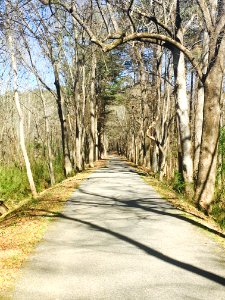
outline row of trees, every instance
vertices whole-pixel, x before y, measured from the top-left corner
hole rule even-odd
[[[2,76],[2,93],[0,102],[1,110],[1,167],[8,168],[14,166],[22,170],[24,163],[32,196],[37,197],[37,185],[35,181],[35,163],[40,162],[39,170],[47,166],[48,172],[48,182],[52,185],[63,177],[56,174],[62,170],[65,178],[84,169],[86,165],[93,167],[95,160],[106,155],[107,141],[104,131],[107,104],[112,98],[109,85],[114,81],[120,71],[117,58],[115,59],[113,53],[105,55],[96,46],[91,44],[85,30],[72,18],[59,8],[55,8],[54,13],[48,8],[42,6],[39,1],[4,1],[1,5],[2,33],[2,51],[1,56],[3,69]],[[90,26],[96,26],[95,19],[89,19]],[[36,177],[44,174],[40,171]]]
[[[218,165],[222,160],[218,156],[218,146],[220,130],[223,124],[222,118],[225,41],[224,33],[225,19],[225,0],[184,0],[162,1],[143,0],[119,1],[115,0],[71,1],[46,0],[34,1],[7,1],[2,7],[2,17],[6,19],[3,31],[14,74],[14,94],[19,114],[20,128],[24,127],[23,118],[18,107],[17,84],[17,69],[24,69],[35,78],[45,121],[45,144],[51,182],[54,183],[54,179],[51,160],[54,155],[56,140],[61,142],[64,173],[66,177],[74,170],[82,170],[86,162],[93,166],[93,161],[105,153],[108,143],[111,150],[117,150],[132,160],[151,169],[154,173],[159,173],[160,179],[173,177],[179,173],[187,195],[192,196],[196,204],[207,212],[214,198],[216,177]],[[49,113],[54,111],[53,106],[57,109],[60,133],[52,134]],[[47,78],[44,74],[48,67],[50,71]],[[109,107],[114,112],[109,119]],[[52,98],[51,107],[46,103]]]
[[[144,43],[157,44],[159,48],[168,48],[172,54],[176,104],[176,113],[177,113],[182,172],[188,193],[194,178],[194,167],[197,173],[195,184],[195,200],[197,204],[207,211],[214,197],[217,163],[217,155],[221,109],[221,99],[224,70],[225,41],[224,32],[225,18],[224,13],[225,1],[191,1],[192,6],[189,10],[190,2],[176,0],[159,2],[151,1],[112,1],[96,2],[104,29],[100,32],[91,27],[85,20],[84,15],[75,5],[70,5],[56,1],[56,4],[64,8],[87,32],[92,42],[98,45],[105,51],[110,51],[123,44],[135,41],[139,41]],[[195,112],[195,133],[194,146],[191,139],[190,110],[190,100],[187,94],[186,85],[186,75],[185,56],[192,65],[197,75],[198,85],[198,99]],[[194,54],[195,45],[198,45],[198,54]],[[46,0],[41,3],[50,4]]]

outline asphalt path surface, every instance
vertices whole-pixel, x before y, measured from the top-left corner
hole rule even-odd
[[[40,299],[127,299],[195,299],[214,300],[225,299],[225,253],[200,227],[198,223],[186,217],[184,213],[174,208],[141,179],[139,175],[124,162],[112,157],[108,162],[107,166],[92,173],[74,193],[66,205],[64,211],[57,215],[57,221],[51,224],[43,240],[25,264],[21,278],[17,283],[14,298],[27,300]]]

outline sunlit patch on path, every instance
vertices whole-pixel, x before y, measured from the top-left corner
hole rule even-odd
[[[109,162],[108,166],[97,171],[88,178],[73,195],[62,213],[43,212],[44,216],[54,215],[57,219],[46,234],[44,242],[40,244],[26,265],[21,279],[17,284],[14,299],[225,299],[225,255],[218,246],[199,231],[195,225],[163,199],[150,187],[125,163],[113,157]]]

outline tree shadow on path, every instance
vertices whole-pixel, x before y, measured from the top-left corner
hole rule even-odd
[[[143,202],[141,198],[139,199],[125,200],[121,200],[115,197],[104,196],[102,195],[88,192],[83,189],[78,189],[83,193],[92,196],[106,198],[112,200],[123,205],[131,208],[135,208],[154,213],[161,215],[169,216],[189,223],[193,225],[208,231],[209,232],[213,233],[221,237],[225,238],[224,234],[213,229],[195,220],[189,218],[183,215],[181,215],[177,213],[173,213],[163,210],[154,209],[153,207],[149,206],[144,206],[139,203]],[[170,210],[175,209],[174,207],[173,207],[168,203],[167,203],[169,207]],[[178,210],[180,209],[176,208],[177,211],[180,211]],[[183,209],[182,212],[184,212]],[[151,198],[154,199],[156,198]],[[166,199],[165,202],[166,204]]]
[[[132,245],[141,250],[148,255],[152,256],[167,263],[175,266],[182,269],[196,274],[200,276],[208,279],[221,285],[225,286],[225,278],[213,273],[194,266],[190,264],[186,263],[180,261],[170,257],[148,246],[122,234],[111,230],[91,222],[68,216],[62,213],[57,213],[43,210],[43,217],[52,217],[71,220],[71,221],[79,223],[87,226],[91,229],[97,231],[108,234],[116,238]]]

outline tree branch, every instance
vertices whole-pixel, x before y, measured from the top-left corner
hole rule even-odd
[[[72,15],[75,19],[85,30],[89,36],[92,42],[96,44],[102,48],[104,52],[107,52],[114,49],[118,46],[131,41],[135,41],[152,42],[153,39],[164,42],[164,48],[168,44],[171,46],[176,48],[183,52],[184,54],[189,60],[195,69],[201,81],[203,77],[202,71],[198,63],[189,50],[183,45],[169,36],[163,35],[164,34],[148,33],[144,32],[138,33],[137,32],[125,35],[125,32],[119,37],[112,42],[108,43],[100,41],[92,31],[88,25],[84,22],[76,11],[75,7],[70,8],[65,4],[57,1],[53,1],[63,7],[67,11]],[[38,0],[45,4],[49,4],[52,0]],[[205,0],[203,0],[196,0],[201,2]],[[106,2],[110,5],[108,1]],[[116,25],[118,30],[117,24]]]
[[[196,17],[198,15],[195,14],[193,15],[192,16],[190,20],[189,20],[183,28],[183,32],[185,35],[185,33],[189,28]]]
[[[128,7],[127,11],[127,15],[129,19],[131,24],[132,30],[134,33],[136,30],[136,28],[131,15],[131,11],[134,1],[135,0],[131,0]]]
[[[110,35],[110,30],[106,19],[102,11],[102,9],[100,5],[98,0],[96,0],[97,5],[100,12],[102,18],[106,27],[106,29],[109,35]]]
[[[155,16],[150,16],[144,12],[141,11],[137,8],[133,10],[135,13],[140,15],[146,18],[150,21],[154,22],[155,24],[159,26],[163,29],[171,36],[172,36],[172,33],[170,29],[164,24],[159,21],[158,20]]]
[[[110,1],[106,1],[108,10],[111,20],[113,24],[113,26],[116,32],[119,32],[119,27],[117,22],[113,14],[112,7],[110,3],[108,2]]]
[[[202,80],[203,79],[203,75],[200,67],[198,63],[189,50],[183,45],[177,41],[176,41],[172,38],[161,34],[149,33],[141,32],[143,33],[135,33],[129,34],[108,44],[102,44],[102,48],[104,52],[107,52],[115,48],[119,45],[132,41],[137,40],[137,41],[152,42],[152,39],[158,40],[167,43],[183,52],[188,59],[196,70],[200,79]],[[164,46],[165,48],[165,45],[161,45]]]
[[[197,2],[201,10],[207,30],[210,34],[211,31],[213,26],[211,17],[210,12],[208,8],[207,3],[206,4],[205,0],[197,0]]]

